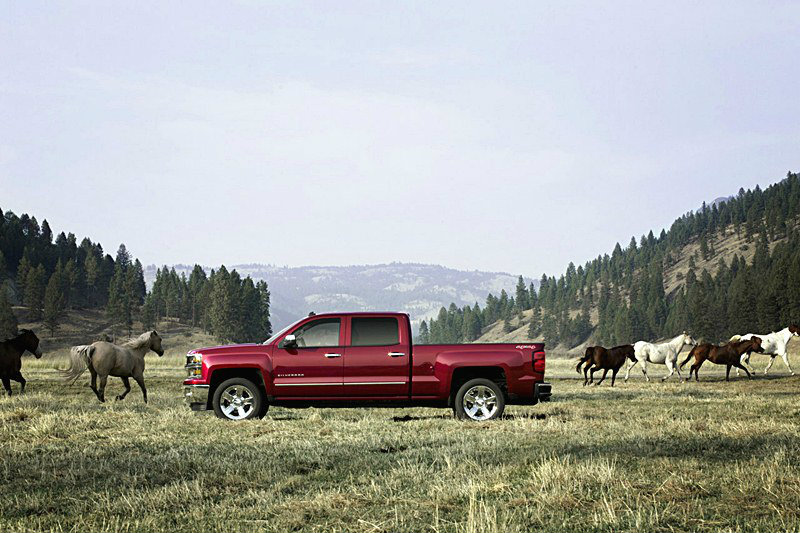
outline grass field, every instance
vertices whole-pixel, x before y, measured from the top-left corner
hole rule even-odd
[[[498,531],[800,531],[800,405],[797,394],[800,378],[788,377],[780,360],[772,370],[781,377],[724,382],[707,362],[702,383],[645,383],[638,369],[630,383],[583,389],[570,361],[550,359],[548,372],[555,389],[552,403],[531,407],[509,406],[506,419],[482,424],[453,421],[448,411],[433,409],[272,409],[265,420],[235,424],[221,421],[206,413],[192,413],[181,403],[182,345],[174,338],[164,358],[147,355],[150,402],[146,407],[136,386],[125,401],[99,404],[87,386],[88,374],[73,386],[62,386],[51,367],[63,360],[63,349],[36,361],[26,356],[23,371],[30,383],[26,396],[0,397],[0,531]],[[109,397],[122,389],[118,379],[109,380]]]

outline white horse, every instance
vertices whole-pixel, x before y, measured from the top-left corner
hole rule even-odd
[[[734,335],[730,341],[749,340],[754,336],[759,336],[762,340],[763,353],[772,356],[765,369],[764,374],[766,375],[777,357],[781,356],[792,376],[796,374],[789,365],[787,346],[793,336],[800,336],[800,327],[793,324],[782,330],[765,335],[758,334]],[[746,366],[751,372],[755,372],[753,368],[750,364],[750,353],[742,354],[741,363]],[[737,368],[737,377],[740,371]]]
[[[630,371],[637,362],[641,362],[642,371],[647,381],[650,381],[647,371],[647,363],[661,364],[665,364],[670,373],[661,379],[664,381],[673,375],[676,370],[681,381],[683,380],[679,369],[677,363],[678,356],[685,345],[695,346],[697,343],[688,333],[684,332],[682,334],[667,342],[658,344],[651,343],[644,341],[639,341],[634,344],[634,353],[636,360],[632,362],[629,362],[626,370],[625,381],[628,380]]]

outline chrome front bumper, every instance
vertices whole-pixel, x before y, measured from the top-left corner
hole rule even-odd
[[[193,411],[206,410],[208,405],[209,385],[184,385],[184,398],[186,403]]]

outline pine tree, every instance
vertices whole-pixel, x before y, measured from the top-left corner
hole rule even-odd
[[[132,304],[136,307],[141,306],[144,302],[145,297],[147,293],[146,286],[144,279],[143,267],[140,261],[136,259],[131,267],[129,275],[129,288]]]
[[[700,249],[701,255],[705,261],[710,258],[710,251],[707,238],[705,234],[701,236],[700,245]]]
[[[478,316],[469,306],[465,306],[463,314],[463,323],[461,335],[462,342],[474,342],[480,335],[481,329]]]
[[[122,262],[117,262],[115,268],[114,273],[110,283],[106,308],[107,315],[112,324],[112,329],[116,332],[117,328],[129,330],[132,325],[132,317],[130,314],[131,307],[126,289],[126,272]]]
[[[101,260],[91,251],[87,256],[84,263],[87,298],[88,305],[94,307],[98,305],[101,300],[99,287],[98,286],[102,273]]]
[[[31,320],[38,320],[42,318],[44,294],[46,288],[45,281],[45,269],[40,263],[37,267],[29,269],[25,285],[25,293],[24,302],[28,307],[30,315],[29,316]]]
[[[615,318],[613,335],[614,335],[614,344],[632,343],[635,341],[633,331],[633,318],[631,310],[627,305],[623,304],[618,311]]]
[[[32,266],[26,254],[25,254],[20,261],[18,267],[16,281],[18,294],[24,306],[25,304],[25,295],[28,276]]]
[[[234,340],[238,342],[260,342],[264,340],[260,335],[260,323],[261,305],[259,293],[249,275],[243,281],[239,289],[238,301],[240,308],[239,320],[236,329],[237,333]]]
[[[419,344],[430,344],[430,334],[427,322],[424,320],[422,320],[419,330],[417,342]]]
[[[120,265],[124,271],[131,265],[131,257],[129,252],[124,244],[120,244],[114,261],[115,265]]]
[[[233,288],[232,274],[228,272],[224,264],[216,273],[213,280],[213,285],[211,293],[211,302],[209,311],[211,327],[211,333],[223,342],[233,340],[236,336],[238,308],[236,299],[238,291]]]
[[[8,339],[14,336],[18,333],[18,324],[17,320],[7,296],[6,290],[0,290],[0,340]]]
[[[46,288],[44,299],[43,321],[45,325],[49,330],[52,337],[58,328],[65,309],[65,298],[63,292],[63,272],[60,261],[56,270],[51,276]]]
[[[207,277],[205,272],[200,265],[194,265],[193,269],[188,280],[189,297],[191,302],[191,321],[193,328],[201,323],[203,310],[207,308],[207,303],[205,300],[206,291],[204,290],[207,283]],[[267,304],[269,301],[269,294],[267,290]]]
[[[259,329],[258,338],[263,341],[272,335],[272,330],[270,306],[271,295],[266,281],[260,280],[256,285],[256,289],[258,290],[260,301],[260,306]]]
[[[145,292],[141,289],[144,285],[143,276],[141,265],[137,259],[138,268],[134,265],[129,266],[124,274],[124,298],[123,303],[125,308],[121,316],[124,320],[123,324],[127,331],[129,336],[131,335],[133,322],[134,317],[138,315],[140,307],[143,304]]]
[[[144,304],[142,306],[140,314],[143,327],[147,330],[155,329],[157,328],[156,319],[156,313],[154,299],[152,294],[148,294],[145,298]]]
[[[521,311],[530,308],[530,298],[526,283],[520,274],[516,288],[516,304],[517,310]]]
[[[533,341],[536,337],[537,331],[538,331],[536,323],[532,320],[530,321],[527,333],[528,340],[529,340]]]

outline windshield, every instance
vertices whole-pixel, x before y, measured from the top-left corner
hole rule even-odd
[[[285,327],[273,335],[262,343],[265,345],[273,343],[275,340],[283,335],[292,328],[296,326],[300,322],[305,319],[300,319]]]

